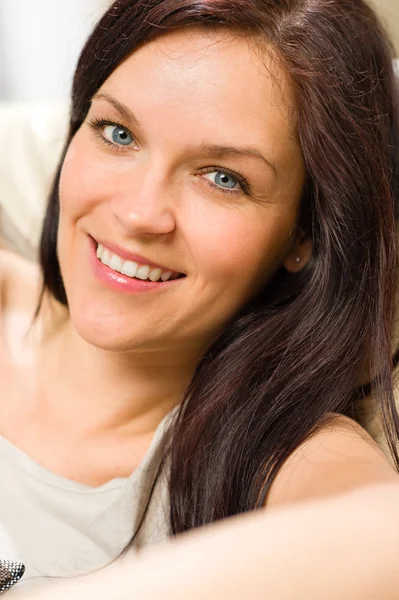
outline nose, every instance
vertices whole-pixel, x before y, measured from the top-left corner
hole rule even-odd
[[[156,173],[155,168],[149,168],[145,171],[141,170],[136,174],[131,174],[119,181],[118,189],[114,191],[112,198],[112,211],[117,220],[124,230],[126,234],[146,236],[171,234],[176,226],[171,186],[168,184],[167,177]]]

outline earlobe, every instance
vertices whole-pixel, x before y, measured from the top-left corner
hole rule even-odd
[[[307,264],[311,258],[313,245],[311,239],[307,238],[301,241],[300,241],[291,249],[284,262],[283,265],[286,269],[288,271],[292,273],[297,273],[301,271]]]

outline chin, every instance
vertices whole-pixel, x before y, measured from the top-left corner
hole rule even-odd
[[[113,316],[97,314],[94,310],[74,310],[73,306],[70,306],[70,314],[71,322],[77,334],[89,344],[103,350],[120,352],[131,350],[135,348],[146,346],[149,342],[148,335],[145,331],[133,331],[131,323],[122,322]]]

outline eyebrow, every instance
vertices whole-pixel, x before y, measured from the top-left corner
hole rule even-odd
[[[201,144],[200,151],[208,155],[212,155],[216,157],[221,157],[229,155],[244,156],[250,156],[262,160],[267,166],[273,170],[276,177],[277,177],[277,170],[275,165],[265,158],[261,152],[257,149],[249,146],[242,147],[230,146],[226,146],[214,144]],[[127,122],[131,123],[138,127],[140,126],[139,121],[130,108],[108,94],[103,92],[98,92],[93,96],[93,100],[97,99],[104,100],[111,104]]]
[[[132,111],[128,107],[111,96],[103,92],[98,92],[93,96],[92,100],[99,99],[104,100],[111,104],[119,113],[125,120],[137,126],[140,125],[138,120]]]
[[[251,147],[247,147],[223,146],[212,144],[203,144],[200,148],[201,151],[209,155],[220,157],[228,155],[247,156],[256,157],[254,158],[260,159],[265,162],[267,166],[273,170],[277,177],[277,170],[274,164],[267,160],[260,151],[255,148]]]

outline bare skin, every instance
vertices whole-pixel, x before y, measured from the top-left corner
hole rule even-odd
[[[102,411],[100,402],[94,415],[90,413],[90,406],[73,402],[73,395],[78,393],[81,400],[84,389],[77,391],[73,388],[73,382],[63,379],[63,333],[67,319],[67,311],[53,299],[46,298],[37,321],[31,326],[37,304],[41,278],[37,265],[9,252],[1,251],[2,270],[0,340],[0,433],[44,467],[64,477],[90,485],[96,486],[116,477],[129,476],[139,463],[146,452],[158,423],[173,404],[165,398],[155,405],[152,413],[141,416],[139,412],[134,420],[126,420],[122,405],[111,411]]]

